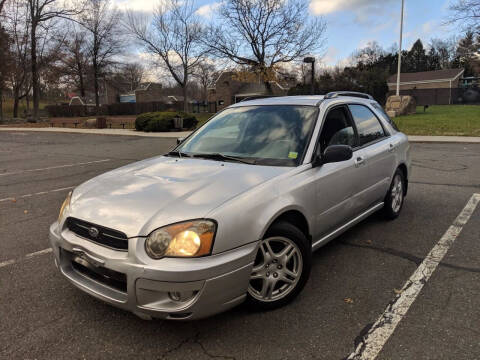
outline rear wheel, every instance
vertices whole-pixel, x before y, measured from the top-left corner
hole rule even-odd
[[[389,219],[394,219],[398,217],[400,213],[403,206],[405,193],[405,178],[403,172],[398,168],[393,177],[391,185],[388,193],[385,198],[383,211],[386,218]]]
[[[261,242],[258,251],[251,274],[248,290],[248,303],[255,309],[273,309],[284,305],[293,300],[303,288],[309,276],[311,264],[311,248],[309,242],[303,233],[299,229],[287,222],[280,222],[273,225]]]

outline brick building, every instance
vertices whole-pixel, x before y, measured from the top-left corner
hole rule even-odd
[[[462,95],[459,89],[459,84],[465,69],[444,69],[444,70],[410,73],[401,73],[400,78],[400,89],[401,95],[412,95],[416,100],[418,105],[442,105],[455,103]],[[397,74],[388,77],[387,83],[389,90],[389,95],[395,94],[397,82]]]
[[[259,81],[257,82],[252,82],[242,81],[237,79],[237,73],[233,71],[225,71],[220,74],[214,86],[208,89],[208,102],[216,102],[218,110],[248,98],[255,98],[267,96],[279,96],[286,95],[288,91],[288,84],[281,85],[276,81],[269,82],[273,94],[269,94],[265,83]]]

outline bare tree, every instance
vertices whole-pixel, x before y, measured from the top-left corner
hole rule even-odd
[[[259,75],[260,79],[264,81],[267,88],[271,93],[269,82],[274,71],[275,65],[301,59],[305,55],[320,50],[324,45],[325,22],[320,18],[313,18],[309,16],[309,2],[305,0],[225,0],[220,7],[219,14],[222,21],[221,25],[213,26],[209,29],[209,35],[206,39],[206,43],[215,55],[228,58],[239,65],[247,65]]]
[[[214,86],[215,82],[219,75],[219,73],[213,63],[205,61],[201,61],[198,65],[195,70],[194,76],[198,79],[202,89],[202,97],[204,102],[208,102],[208,88]]]
[[[136,39],[144,45],[147,52],[159,59],[161,64],[164,65],[175,81],[183,89],[184,105],[184,110],[188,111],[188,96],[187,89],[189,78],[194,72],[196,67],[206,54],[206,49],[201,46],[203,31],[201,23],[197,15],[193,0],[165,0],[156,9],[152,21],[145,17],[132,11],[128,11],[126,26]]]
[[[60,60],[59,73],[63,75],[74,84],[79,91],[81,97],[85,97],[86,83],[85,77],[89,67],[86,35],[85,31],[79,30],[76,26],[72,24],[73,28],[67,39],[63,43]]]
[[[97,112],[100,104],[99,93],[99,78],[105,75],[106,70],[113,62],[114,57],[122,52],[123,47],[121,21],[121,12],[112,4],[111,0],[86,0],[86,4],[83,12],[79,17],[78,22],[88,31],[87,43],[89,55],[92,67],[94,82],[95,101]]]
[[[439,65],[441,69],[447,69],[451,67],[456,55],[456,49],[458,41],[455,36],[448,39],[443,39],[435,38],[431,39],[429,45],[431,54],[436,54],[438,57]]]
[[[0,0],[0,16],[2,15],[3,9],[7,2],[7,0]]]
[[[139,63],[137,62],[133,62],[135,63],[128,63],[123,65],[121,69],[122,74],[125,79],[129,82],[130,86],[130,91],[133,91],[139,86],[143,79],[145,70],[143,66]]]
[[[450,5],[449,9],[451,13],[446,22],[459,24],[467,31],[471,31],[480,32],[480,0],[456,0]]]
[[[10,68],[8,76],[8,81],[12,90],[14,103],[13,104],[13,118],[18,117],[18,113],[19,103],[21,99],[26,98],[31,90],[31,81],[30,48],[30,33],[29,29],[30,17],[28,9],[24,1],[10,1],[8,8],[8,15],[6,18],[5,25],[11,40],[9,49],[13,55],[11,59]]]
[[[38,30],[41,29],[47,31],[52,24],[49,21],[60,18],[67,18],[79,12],[77,11],[79,10],[71,9],[64,4],[60,4],[58,0],[26,0],[30,16],[30,46],[31,70],[33,97],[33,117],[36,121],[38,118],[39,102],[40,88],[38,62]]]
[[[11,69],[12,62],[13,58],[10,47],[11,42],[11,38],[2,26],[0,26],[0,59],[2,66],[0,66],[0,123],[3,119],[3,94],[6,87],[6,81]]]

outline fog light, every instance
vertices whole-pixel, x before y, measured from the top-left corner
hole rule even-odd
[[[171,300],[178,302],[185,302],[190,300],[196,296],[197,291],[188,291],[182,292],[176,291],[174,292],[169,292],[168,295]]]

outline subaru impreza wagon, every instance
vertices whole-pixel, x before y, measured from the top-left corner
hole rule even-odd
[[[143,318],[192,319],[204,317],[224,311],[246,300],[253,309],[272,309],[286,304],[298,295],[309,277],[313,251],[380,209],[389,220],[399,216],[407,191],[410,172],[409,144],[406,136],[399,131],[377,102],[370,95],[348,92],[336,92],[321,96],[274,97],[241,102],[224,109],[167,154],[131,164],[98,176],[76,187],[63,202],[58,219],[50,228],[50,240],[58,270],[75,286],[99,299],[132,312]]]

